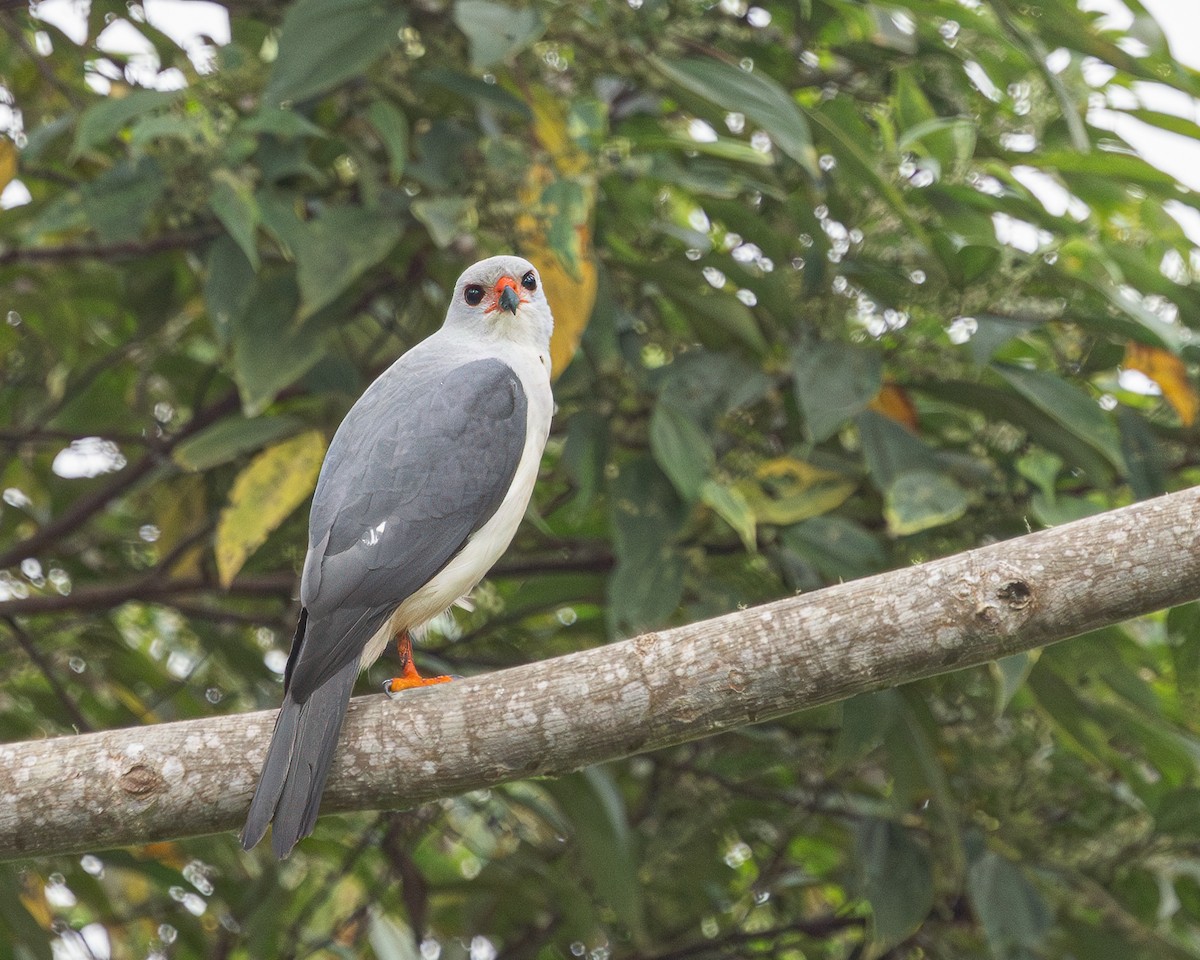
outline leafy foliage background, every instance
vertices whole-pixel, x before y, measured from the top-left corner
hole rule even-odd
[[[1133,0],[1134,26],[1120,36],[1066,0],[912,0],[896,6],[845,0],[535,4],[509,8],[491,0],[228,2],[233,37],[202,71],[133,4],[93,1],[82,45],[22,9],[0,12],[0,91],[11,122],[0,147],[0,188],[18,176],[33,199],[0,215],[0,488],[0,736],[12,740],[275,706],[311,492],[325,440],[372,376],[440,322],[451,282],[472,258],[515,249],[540,263],[556,314],[557,420],[528,523],[469,611],[441,624],[423,653],[427,666],[470,672],[538,658],[960,550],[1196,483],[1197,254],[1175,218],[1198,200],[1103,127],[1100,106],[1195,139],[1195,122],[1143,106],[1144,83],[1200,95],[1200,76],[1174,61],[1153,18]],[[584,957],[1188,957],[1200,955],[1200,618],[1193,605],[1033,654],[552,781],[526,782],[409,811],[331,818],[283,865],[221,836],[0,866],[0,952],[19,957]],[[98,35],[119,18],[152,43],[162,75],[97,48]],[[361,682],[364,693],[389,674],[386,661]]]

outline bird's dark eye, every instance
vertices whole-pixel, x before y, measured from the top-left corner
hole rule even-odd
[[[474,306],[479,304],[482,301],[484,294],[483,286],[472,284],[466,286],[464,290],[464,299],[468,305]]]
[[[521,282],[523,287],[529,291],[533,291],[537,289],[537,279],[535,273],[531,270],[524,275]]]

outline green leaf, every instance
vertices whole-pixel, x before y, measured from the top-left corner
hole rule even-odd
[[[1067,429],[1079,439],[1099,451],[1119,470],[1126,470],[1118,433],[1112,421],[1092,398],[1072,386],[1056,374],[993,363],[992,368],[1018,392],[1049,417]]]
[[[959,249],[956,256],[956,271],[959,281],[964,284],[971,284],[993,270],[998,264],[1001,258],[1000,250],[996,247],[968,244]]]
[[[899,52],[908,56],[916,56],[918,49],[917,39],[912,29],[901,25],[896,14],[896,9],[882,4],[866,3],[865,11],[871,22],[872,28],[869,39],[874,45]]]
[[[833,759],[839,768],[860,761],[882,743],[886,733],[896,722],[905,705],[896,691],[889,689],[853,697],[843,703],[841,726],[833,755]]]
[[[895,69],[893,77],[895,113],[897,124],[904,132],[897,144],[898,150],[905,151],[918,136],[914,136],[914,132],[925,126],[942,122],[925,93],[917,76],[917,70],[913,65]]]
[[[916,436],[897,422],[873,410],[864,410],[857,418],[861,445],[868,472],[876,488],[885,493],[900,476],[906,473],[924,471],[937,472],[938,464],[935,452]]]
[[[985,851],[968,869],[967,888],[974,911],[982,925],[993,956],[998,960],[1023,960],[1037,956],[1052,925],[1053,918],[1041,895],[1029,882],[1020,868],[992,851]]]
[[[713,59],[691,59],[671,61],[655,57],[650,62],[674,83],[726,110],[739,112],[766,130],[780,149],[803,167],[813,179],[819,180],[821,176],[807,118],[789,92],[763,71],[749,72]]]
[[[623,796],[609,771],[605,767],[593,766],[571,776],[545,782],[545,787],[570,821],[580,856],[580,865],[587,873],[600,897],[612,908],[621,922],[632,931],[639,932],[642,927],[641,885],[638,878],[638,860],[634,833],[630,830]]]
[[[129,144],[137,149],[160,139],[175,139],[190,143],[198,139],[200,129],[194,121],[187,117],[168,114],[168,115],[144,117],[134,124],[129,135]]]
[[[946,270],[947,275],[956,286],[966,287],[994,268],[999,263],[1001,256],[999,248],[993,244],[971,243],[957,233],[943,232],[933,235],[933,247]],[[989,223],[989,241],[991,238],[991,228]]]
[[[0,865],[0,934],[12,950],[11,954],[15,960],[54,960],[62,955],[51,947],[52,938],[47,929],[53,921],[50,909],[41,893],[43,883],[39,877],[35,885],[38,891],[37,898],[20,896],[28,888],[25,877],[25,868],[6,863]],[[43,915],[35,920],[34,911]]]
[[[992,422],[1007,421],[1025,430],[1033,441],[1053,451],[1068,464],[1081,470],[1098,486],[1106,486],[1112,481],[1113,470],[1105,457],[1093,445],[1081,443],[1077,434],[1046,415],[1043,410],[1020,394],[1011,390],[962,380],[927,380],[918,386],[921,392],[954,404],[972,407],[983,413]],[[869,411],[860,416],[860,423],[873,413]],[[867,449],[866,431],[864,426],[864,453]]]
[[[466,73],[446,67],[435,67],[421,72],[419,79],[421,83],[446,90],[473,103],[519,116],[527,120],[532,118],[532,112],[527,104],[512,93],[498,84],[490,83]]]
[[[407,21],[407,11],[379,0],[298,0],[287,8],[278,42],[278,54],[262,98],[267,105],[275,106],[316,96],[363,72],[391,46],[398,43],[397,34]]]
[[[393,918],[377,909],[372,909],[369,914],[367,935],[376,960],[422,960],[422,954],[418,946],[412,930],[401,921]]]
[[[472,68],[478,71],[507,60],[527,47],[541,36],[546,27],[537,10],[533,6],[516,9],[488,0],[456,0],[453,11],[454,22],[467,37]]]
[[[219,342],[223,345],[229,341],[235,323],[242,314],[254,293],[256,280],[254,269],[233,239],[227,235],[222,235],[215,240],[210,248],[206,266],[203,294],[206,309]]]
[[[211,174],[215,185],[209,201],[213,211],[256,271],[260,266],[256,237],[256,232],[260,219],[260,213],[251,186],[228,170],[220,169]]]
[[[858,822],[854,829],[854,851],[861,893],[871,904],[873,919],[873,939],[877,946],[884,949],[897,943],[917,929],[933,907],[933,881],[931,860],[928,850],[905,828],[890,821],[868,818]]]
[[[239,125],[242,132],[268,134],[284,139],[291,139],[315,137],[324,137],[328,135],[323,129],[293,110],[265,106],[256,113],[242,120]]]
[[[1045,498],[1051,502],[1057,497],[1057,481],[1064,464],[1062,459],[1054,454],[1035,447],[1018,458],[1015,465],[1022,477],[1034,484]]]
[[[898,688],[897,722],[884,731],[884,745],[891,759],[890,767],[893,777],[892,806],[903,811],[916,802],[932,797],[932,805],[939,815],[948,845],[947,865],[955,876],[965,871],[964,845],[959,824],[959,803],[951,787],[943,758],[946,747],[942,740],[941,731],[920,688],[916,684]]]
[[[884,569],[888,559],[878,539],[854,521],[838,516],[817,516],[787,527],[781,535],[783,544],[831,580],[852,580]]]
[[[189,471],[203,471],[228,462],[244,453],[258,449],[271,442],[296,431],[303,422],[294,417],[281,416],[252,418],[234,417],[221,421],[182,442],[172,451],[172,459],[182,468]]]
[[[595,411],[583,410],[572,416],[568,422],[566,440],[563,447],[562,462],[577,487],[577,509],[584,510],[604,487],[604,471],[607,460],[609,430],[607,418]]]
[[[388,157],[389,174],[393,182],[399,182],[403,174],[408,161],[409,134],[407,117],[401,110],[389,101],[380,99],[372,102],[366,113],[367,118],[378,134],[386,150]]]
[[[1193,787],[1183,787],[1172,791],[1163,797],[1155,812],[1156,833],[1169,834],[1190,839],[1200,839],[1200,790]]]
[[[683,411],[660,399],[652,414],[649,432],[650,448],[659,465],[685,500],[692,501],[699,497],[701,487],[715,465],[715,456],[710,439],[695,421]]]
[[[1193,602],[1174,607],[1167,613],[1167,626],[1170,642],[1171,663],[1174,671],[1174,683],[1178,698],[1191,713],[1195,715],[1197,701],[1200,697],[1200,603]]]
[[[1000,348],[1031,329],[1031,325],[1027,322],[991,315],[981,314],[976,317],[978,326],[977,332],[970,339],[969,348],[972,359],[976,364],[983,365],[988,363]]]
[[[896,144],[901,151],[906,151],[918,144],[923,145],[947,172],[969,161],[974,153],[976,139],[976,121],[960,118],[935,117],[906,129]]]
[[[1038,705],[1054,723],[1063,742],[1091,762],[1103,767],[1115,764],[1115,757],[1109,742],[1110,735],[1099,722],[1089,704],[1078,696],[1076,692],[1047,662],[1047,658],[1043,656],[1028,675],[1027,684]]]
[[[227,506],[221,510],[215,537],[215,552],[220,582],[227,588],[246,561],[266,540],[269,534],[309,497],[314,489],[326,448],[325,438],[320,431],[308,431],[270,448],[252,460],[238,476],[230,491]]]
[[[1087,153],[1071,150],[1043,152],[1038,158],[1039,166],[1056,170],[1063,175],[1069,187],[1072,174],[1082,174],[1104,179],[1139,184],[1149,188],[1175,192],[1175,177],[1158,169],[1139,156],[1115,152],[1111,150],[1097,150]]]
[[[609,579],[607,613],[611,631],[632,634],[658,626],[676,610],[681,599],[683,586],[683,559],[673,542],[682,525],[684,514],[672,484],[650,458],[641,457],[624,465],[612,487],[610,499],[610,520],[617,563]]]
[[[1031,514],[1044,526],[1053,527],[1069,523],[1104,512],[1109,506],[1102,496],[1087,496],[1057,495],[1053,500],[1049,499],[1039,491],[1030,499]]]
[[[426,227],[433,242],[440,248],[446,248],[459,236],[472,229],[476,219],[474,203],[469,199],[443,197],[427,200],[423,199],[412,202],[412,215]]]
[[[706,290],[699,295],[688,297],[688,306],[692,313],[693,321],[701,331],[710,325],[727,332],[758,354],[766,353],[769,346],[751,310],[733,295],[724,291]]]
[[[910,206],[891,178],[880,173],[877,155],[873,148],[876,138],[861,116],[845,97],[836,97],[813,109],[810,114],[812,121],[828,138],[838,159],[852,174],[871,186],[875,193],[888,204],[905,225],[913,240],[926,248],[931,244],[926,230],[914,215]]]
[[[720,418],[756,402],[773,388],[773,381],[758,367],[743,360],[735,353],[722,353],[706,349],[691,348],[663,370],[664,377],[660,387],[660,403],[667,403],[684,412],[705,430],[711,433]]]
[[[387,256],[399,240],[405,228],[404,218],[390,203],[371,210],[355,206],[339,206],[328,208],[316,219],[305,222],[298,219],[290,205],[283,197],[267,190],[259,195],[263,223],[290,249],[296,260],[302,306],[300,318],[307,318],[334,301],[367,271]]]
[[[906,536],[952,522],[965,514],[970,501],[967,494],[953,479],[943,474],[925,470],[901,473],[889,486],[886,492],[884,512],[890,534],[894,536]]]
[[[1017,692],[1025,682],[1038,657],[1037,651],[1017,653],[993,662],[990,667],[996,686],[995,713],[998,717],[1002,715]]]
[[[83,206],[89,222],[102,242],[111,243],[134,240],[139,237],[153,210],[165,191],[167,184],[165,174],[158,162],[151,157],[144,156],[136,161],[123,161],[95,179],[82,190]]]
[[[815,444],[831,437],[842,425],[867,408],[882,387],[882,358],[879,352],[842,343],[824,342],[797,350],[793,363],[793,373],[797,398],[805,418],[806,433]]]
[[[182,91],[135,90],[122,97],[107,96],[85,111],[79,121],[68,161],[73,162],[84,152],[109,140],[135,118],[163,107],[178,99]]]
[[[1146,499],[1167,493],[1165,453],[1155,432],[1141,415],[1127,407],[1121,406],[1116,410],[1122,452],[1129,471],[1129,482],[1136,499]]]
[[[261,413],[280,391],[308,371],[325,354],[322,339],[309,325],[297,324],[294,320],[298,304],[298,291],[291,273],[275,273],[261,277],[243,312],[235,318],[232,334],[234,378],[238,386],[245,415],[251,417]]]
[[[745,496],[736,488],[725,487],[711,480],[705,480],[700,487],[700,499],[713,509],[737,534],[748,552],[754,552],[757,548],[755,515]]]
[[[1110,304],[1152,336],[1154,343],[1174,352],[1179,352],[1183,345],[1179,326],[1168,322],[1146,307],[1136,294],[1132,295],[1122,287],[1115,287],[1103,281],[1093,281],[1090,285],[1101,293]],[[1087,282],[1085,278],[1080,278],[1083,282]]]

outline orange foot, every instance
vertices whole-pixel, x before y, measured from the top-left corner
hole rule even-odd
[[[384,682],[384,691],[389,697],[393,697],[409,689],[448,682],[457,678],[447,675],[425,678],[420,676],[413,661],[411,638],[406,630],[397,636],[397,650],[400,657],[402,674]]]

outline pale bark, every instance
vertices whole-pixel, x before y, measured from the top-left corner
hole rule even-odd
[[[596,649],[406,694],[395,702],[377,694],[353,701],[325,797],[324,812],[401,807],[526,776],[562,774],[587,765],[676,743],[1029,649],[1200,596],[1200,487],[1018,539]],[[0,746],[0,858],[98,849],[239,828],[272,730],[273,710]]]

